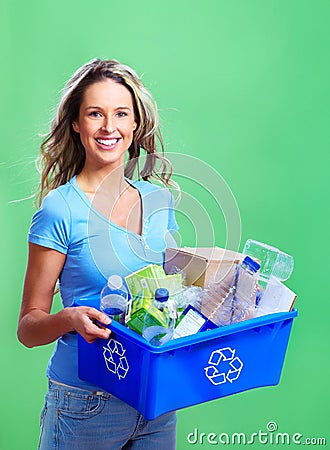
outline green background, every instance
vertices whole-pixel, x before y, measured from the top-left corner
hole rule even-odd
[[[278,386],[258,389],[183,410],[178,413],[178,449],[188,449],[187,434],[197,428],[201,433],[264,432],[268,421],[276,421],[279,432],[300,433],[305,437],[327,437],[329,410],[329,245],[329,156],[330,4],[328,0],[221,0],[194,2],[188,0],[71,2],[60,0],[56,2],[1,0],[0,23],[1,49],[1,177],[1,327],[1,371],[0,448],[4,450],[35,449],[38,437],[38,419],[46,383],[44,371],[53,346],[26,350],[16,339],[16,326],[27,256],[26,236],[33,211],[32,200],[10,203],[31,195],[38,179],[34,166],[40,140],[38,133],[47,131],[61,87],[77,67],[96,56],[117,59],[134,67],[156,98],[160,109],[167,150],[200,158],[219,172],[229,185],[239,207],[242,223],[241,251],[246,239],[251,237],[279,247],[294,256],[296,265],[288,286],[298,294],[296,305],[300,313],[294,323],[281,381]],[[198,230],[204,245],[224,244],[223,229],[215,224],[215,238],[208,240],[202,229]],[[183,243],[193,245],[193,232],[188,228],[181,231]],[[194,447],[214,448],[205,442]],[[268,445],[253,444],[254,448],[264,448]],[[200,195],[193,186],[191,195]]]

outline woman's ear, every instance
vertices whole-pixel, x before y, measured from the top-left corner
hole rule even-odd
[[[80,133],[79,127],[77,121],[75,121],[72,123],[72,127],[75,132]]]
[[[137,126],[137,124],[134,120],[133,127],[133,131],[136,130]]]

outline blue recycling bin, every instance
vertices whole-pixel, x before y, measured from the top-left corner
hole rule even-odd
[[[170,341],[160,347],[152,346],[138,334],[116,322],[109,325],[112,331],[109,340],[98,339],[90,345],[78,334],[78,369],[80,378],[96,385],[124,401],[139,411],[146,419],[151,420],[164,413],[194,405],[262,386],[275,385],[279,383],[293,320],[297,315],[297,311],[272,314]],[[76,305],[94,306],[98,309],[99,303],[98,297],[75,301]]]

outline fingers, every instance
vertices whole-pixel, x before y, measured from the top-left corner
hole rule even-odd
[[[92,343],[96,341],[99,338],[104,339],[108,339],[111,333],[111,330],[107,328],[100,328],[96,326],[97,330],[94,334],[94,332],[90,332],[83,334],[81,333],[84,338],[88,343]]]
[[[111,324],[111,320],[108,316],[94,308],[90,307],[83,307],[76,307],[66,308],[69,310],[72,322],[73,327],[87,342],[92,343],[98,338],[104,339],[108,339],[112,331],[102,324],[107,325]]]
[[[88,308],[86,312],[88,319],[86,325],[85,332],[82,336],[89,342],[94,342],[98,338],[104,339],[108,339],[110,335],[111,330],[101,324],[108,325],[111,323],[111,319],[103,313],[93,308]]]
[[[98,310],[94,308],[90,307],[91,308],[87,308],[87,313],[90,318],[94,319],[103,324],[108,325],[111,323],[111,319],[105,314]]]

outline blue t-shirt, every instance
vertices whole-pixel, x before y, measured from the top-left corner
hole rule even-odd
[[[64,307],[72,306],[74,300],[98,295],[111,274],[117,274],[123,277],[149,264],[162,264],[166,247],[176,246],[173,234],[178,228],[174,217],[173,198],[169,191],[147,182],[126,180],[139,192],[142,203],[142,231],[140,235],[115,224],[94,207],[86,195],[79,187],[74,176],[70,181],[54,190],[47,195],[38,211],[34,214],[28,237],[29,242],[56,250],[66,255],[66,260],[59,278],[59,288]],[[95,390],[95,386],[79,379],[77,365],[77,335],[69,333],[58,339],[47,369],[47,376],[57,381],[79,387]]]

